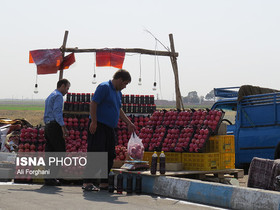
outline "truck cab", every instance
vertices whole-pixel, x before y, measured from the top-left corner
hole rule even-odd
[[[244,168],[248,166],[253,158],[256,157],[270,159],[276,159],[280,158],[280,91],[252,86],[248,86],[221,88],[214,89],[215,96],[220,98],[210,109],[222,109],[225,113],[223,121],[227,124],[227,135],[235,135],[235,157],[236,161],[235,163],[236,167]]]

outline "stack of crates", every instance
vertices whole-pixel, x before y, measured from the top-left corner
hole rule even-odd
[[[206,147],[207,148],[207,152],[218,152],[220,155],[220,164],[219,169],[231,169],[235,168],[235,152],[234,135],[215,135],[217,136],[212,136],[210,137]]]
[[[166,158],[166,163],[181,163],[182,161],[182,154],[177,152],[166,152],[164,153]],[[144,152],[143,159],[143,161],[147,161],[149,162],[149,166],[150,164],[151,166],[152,156],[154,152]],[[158,158],[161,152],[157,152]]]
[[[235,152],[234,135],[216,135],[210,137],[206,145],[206,149],[205,153],[188,153],[166,152],[165,154],[167,163],[183,163],[183,170],[200,171],[204,171],[226,169],[235,169]],[[153,152],[144,152],[143,161],[149,161],[149,164],[151,164],[152,156]],[[158,157],[161,152],[157,152]]]
[[[220,154],[217,152],[211,153],[182,153],[182,157],[183,169],[186,170],[199,171],[203,171],[216,170],[220,168]]]

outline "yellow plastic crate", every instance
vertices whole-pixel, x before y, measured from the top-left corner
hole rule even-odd
[[[151,163],[153,152],[147,152],[145,151],[143,155],[143,161],[149,161],[149,165],[151,165]],[[157,152],[157,155],[159,155],[159,152]]]
[[[220,168],[220,153],[182,153],[182,158],[183,166],[184,170],[194,170],[201,171],[216,170]]]
[[[166,163],[181,163],[182,161],[182,155],[181,153],[173,152],[166,152],[164,153],[166,157]],[[151,165],[152,156],[154,152],[144,152],[143,159],[143,161],[149,161],[149,165]],[[161,152],[157,152],[158,158]]]
[[[235,167],[235,153],[220,153],[220,169],[234,169]]]
[[[207,143],[206,148],[206,152],[212,152],[229,153],[234,153],[235,151],[234,135],[216,135],[210,137],[208,142]]]
[[[181,163],[182,161],[182,153],[174,152],[165,152],[166,159],[166,163]]]

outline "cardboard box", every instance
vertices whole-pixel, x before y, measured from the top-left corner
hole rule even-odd
[[[115,160],[114,159],[113,168],[121,168],[121,165],[122,167],[125,161]]]
[[[12,179],[10,178],[14,177],[14,170],[11,168],[0,168],[0,179]]]

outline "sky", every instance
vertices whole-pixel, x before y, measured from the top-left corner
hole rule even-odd
[[[47,0],[0,0],[0,15],[0,49],[0,99],[45,99],[55,88],[60,74],[38,75],[38,83],[39,91],[36,95],[33,91],[36,81],[36,64],[29,64],[29,51],[39,49],[52,49],[61,47],[65,30],[69,31],[66,47],[91,48],[139,48],[162,51],[167,50],[149,34],[146,30],[150,31],[163,45],[170,48],[169,34],[173,34],[175,49],[179,54],[178,59],[179,83],[182,96],[186,96],[191,91],[197,91],[199,96],[204,96],[214,88],[239,86],[247,84],[276,89],[280,89],[280,26],[280,0],[143,0],[139,1],[125,0],[106,0],[102,1],[90,0]],[[161,56],[142,55],[140,64],[140,55],[130,53],[125,56],[123,67],[131,73],[132,81],[123,92],[123,94],[142,94],[155,95],[160,99],[175,100],[175,86],[173,70],[169,57]],[[69,92],[83,93],[94,92],[99,82],[110,80],[117,69],[112,67],[95,67],[97,78],[97,84],[92,84],[95,58],[93,53],[75,53],[76,61],[69,69],[64,71],[64,77],[72,83]],[[142,86],[138,85],[141,65]],[[154,81],[158,83],[156,91],[152,90]]]

